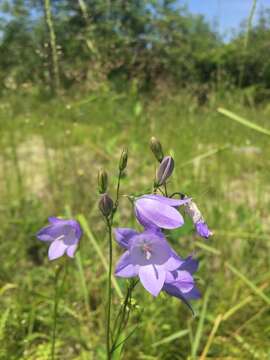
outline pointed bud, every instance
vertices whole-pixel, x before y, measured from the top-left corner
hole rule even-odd
[[[128,152],[127,148],[124,148],[121,155],[119,163],[119,169],[121,172],[124,171],[127,165],[128,157]]]
[[[108,184],[108,177],[107,172],[103,170],[99,170],[98,175],[98,186],[99,192],[100,194],[104,194],[107,190]]]
[[[166,181],[171,175],[174,169],[174,161],[172,157],[171,156],[167,156],[165,157],[164,157],[158,169],[156,177],[156,183],[158,186],[163,185]]]
[[[106,193],[102,195],[100,200],[99,203],[99,208],[102,214],[106,217],[108,217],[111,213],[113,209],[114,204],[112,199],[111,199],[107,193]]]
[[[161,143],[154,137],[153,136],[150,140],[150,147],[156,159],[160,162],[161,162],[164,156]]]

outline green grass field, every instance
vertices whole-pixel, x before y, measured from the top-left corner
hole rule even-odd
[[[104,224],[98,210],[97,171],[101,166],[108,171],[110,178],[110,194],[115,194],[118,159],[124,146],[130,148],[127,175],[123,180],[121,194],[142,193],[151,186],[156,164],[148,146],[149,138],[153,135],[159,138],[167,154],[173,155],[176,163],[175,173],[169,183],[170,191],[181,191],[194,197],[215,235],[205,242],[196,236],[188,219],[184,227],[172,233],[170,240],[176,250],[184,257],[193,252],[200,261],[197,280],[203,298],[193,303],[195,318],[180,300],[163,295],[153,299],[139,284],[135,290],[130,329],[138,326],[123,348],[123,360],[226,359],[270,359],[270,241],[270,197],[269,193],[270,137],[240,124],[217,112],[217,107],[223,107],[269,130],[270,106],[255,108],[238,93],[221,95],[211,94],[205,107],[198,106],[195,98],[184,92],[169,98],[161,96],[147,101],[131,95],[120,95],[104,92],[94,96],[43,101],[24,95],[0,99],[0,106],[0,200],[0,264],[0,360],[50,360],[54,296],[54,275],[59,262],[50,263],[47,258],[47,246],[36,239],[35,234],[46,223],[49,215],[85,217],[87,228],[75,259],[67,262],[60,296],[56,343],[58,359],[68,360],[105,359],[105,320],[104,316],[106,272],[96,249],[107,259],[107,243]],[[131,206],[126,197],[121,197],[120,210],[116,217],[116,226],[136,226]],[[118,293],[113,291],[113,304],[120,304]],[[117,280],[120,289],[125,290],[126,280]],[[114,243],[114,264],[120,252]]]

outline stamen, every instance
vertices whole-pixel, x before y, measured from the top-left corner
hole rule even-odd
[[[151,251],[151,247],[147,244],[143,244],[142,249],[142,250],[144,254],[146,259],[148,260],[150,259],[152,255]]]

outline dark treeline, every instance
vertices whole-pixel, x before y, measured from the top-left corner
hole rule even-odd
[[[0,71],[0,85],[2,94],[9,90],[35,86],[46,91],[50,90],[68,89],[72,86],[78,84],[83,88],[94,89],[107,81],[121,91],[132,82],[137,84],[141,90],[150,91],[163,84],[172,87],[183,87],[193,84],[198,84],[246,87],[255,87],[267,93],[270,88],[270,14],[267,10],[262,13],[258,22],[247,32],[246,28],[238,33],[230,43],[226,44],[202,17],[192,15],[184,8],[180,8],[174,0],[153,1],[135,0],[131,1],[121,0],[5,0],[1,4]]]

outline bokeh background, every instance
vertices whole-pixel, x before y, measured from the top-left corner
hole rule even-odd
[[[193,196],[215,234],[208,242],[197,237],[188,218],[184,227],[170,234],[170,242],[183,257],[193,252],[200,262],[197,280],[203,299],[193,303],[195,318],[179,300],[162,295],[154,299],[139,285],[134,293],[134,305],[130,325],[139,326],[114,358],[129,360],[228,359],[270,359],[270,249],[269,186],[270,144],[270,0],[192,0],[188,1],[62,0],[0,0],[0,165],[0,360],[50,360],[54,296],[54,277],[58,264],[48,262],[46,245],[37,241],[35,234],[46,222],[49,215],[80,217],[85,231],[77,258],[69,262],[61,291],[57,329],[57,358],[63,360],[105,359],[105,337],[104,318],[106,273],[100,255],[107,257],[107,243],[104,224],[98,211],[97,170],[102,167],[109,172],[111,197],[115,195],[118,160],[124,145],[129,147],[128,168],[122,182],[121,194],[142,193],[151,187],[156,165],[148,145],[151,135],[160,138],[166,154],[174,156],[176,164],[175,172],[168,185],[171,192],[180,191]],[[120,209],[115,222],[116,226],[136,226],[132,209],[126,198],[121,198]],[[114,291],[114,306],[121,304],[118,293]],[[120,280],[117,285],[124,291],[126,281]],[[121,253],[115,245],[114,262]]]

